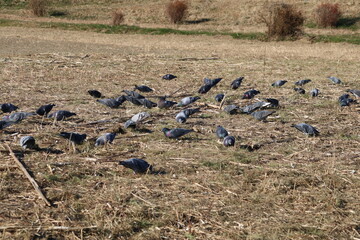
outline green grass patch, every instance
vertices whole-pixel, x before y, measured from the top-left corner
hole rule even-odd
[[[195,35],[218,36],[218,35],[225,36],[230,36],[235,39],[256,40],[265,40],[265,34],[261,33],[238,33],[218,32],[204,31],[182,30],[178,30],[170,28],[144,28],[136,26],[123,25],[115,26],[104,24],[86,24],[70,23],[48,22],[33,22],[14,20],[0,19],[0,27],[12,26],[19,27],[51,28],[64,30],[85,31],[95,32],[109,34],[134,34],[157,35],[177,34],[178,35]],[[356,35],[308,35],[316,42],[331,42],[336,43],[343,42],[360,45],[360,36]]]

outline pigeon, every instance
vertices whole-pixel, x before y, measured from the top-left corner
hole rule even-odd
[[[23,136],[22,138],[21,136],[20,142],[20,146],[24,149],[37,149],[38,147],[35,142],[35,141],[34,137],[30,136]]]
[[[194,131],[194,130],[185,129],[181,128],[167,129],[169,128],[163,128],[162,131],[166,137],[170,138],[174,138],[176,139],[184,135]]]
[[[107,99],[101,99],[95,100],[98,102],[108,107],[113,108],[118,108],[121,104],[120,102],[115,99],[109,98]]]
[[[218,124],[216,131],[216,136],[220,139],[222,139],[226,137],[227,135],[228,137],[228,133],[226,129],[219,125]]]
[[[293,90],[300,94],[305,94],[305,90],[302,88],[293,88]]]
[[[193,114],[200,111],[200,108],[195,108],[197,109],[187,109],[183,110],[177,114],[175,118],[177,122],[181,123],[185,123],[186,122],[188,117]]]
[[[345,106],[349,106],[350,104],[351,103],[356,101],[352,99],[351,99],[349,95],[350,94],[345,94],[341,96],[340,96],[338,100],[341,107]]]
[[[8,116],[4,116],[3,119],[5,121],[11,122],[14,123],[18,123],[20,122],[29,116],[31,116],[35,115],[35,113],[21,112],[16,112],[14,113],[13,113]]]
[[[262,121],[266,120],[268,116],[272,115],[272,114],[276,112],[274,111],[262,110],[264,111],[259,111],[251,113],[252,116],[256,119],[260,121]]]
[[[272,98],[265,98],[265,100],[269,103],[271,104],[267,107],[272,107],[274,108],[279,107],[279,100]]]
[[[225,96],[223,93],[219,93],[221,94],[217,94],[215,97],[215,101],[217,102],[221,102]]]
[[[156,107],[157,105],[157,104],[145,98],[141,99],[137,99],[138,103],[139,102],[145,107],[149,109],[153,108],[151,107]]]
[[[287,84],[287,81],[285,80],[279,80],[271,84],[272,86],[277,87],[283,86],[286,82]]]
[[[171,101],[166,100],[166,97],[160,97],[158,102],[157,104],[158,108],[162,109],[166,109],[172,107],[173,105],[177,104],[177,102]]]
[[[316,89],[312,89],[310,92],[310,96],[315,97],[317,97],[320,91],[319,90],[315,88]]]
[[[105,144],[109,143],[111,144],[115,138],[116,134],[117,133],[106,133],[96,139],[95,146],[105,145]]]
[[[97,98],[101,98],[102,96],[101,92],[100,92],[96,90],[88,90],[88,92],[92,97]]]
[[[245,107],[240,108],[240,111],[243,113],[249,114],[253,112],[258,109],[271,105],[271,103],[267,102],[259,101],[261,102],[257,102],[253,104],[245,106]]]
[[[167,80],[171,80],[177,78],[177,76],[171,74],[167,74],[163,76],[162,75],[162,79]]]
[[[146,112],[141,112],[139,113],[134,115],[132,118],[125,122],[124,126],[125,128],[132,127],[136,127],[137,124],[141,122],[145,119],[151,116],[150,115],[150,114]]]
[[[254,89],[252,89],[244,93],[242,99],[251,99],[256,95],[260,93],[261,92]]]
[[[244,78],[245,77],[240,77],[238,78],[237,78],[232,82],[230,86],[231,88],[231,89],[235,90],[240,87],[241,84]]]
[[[72,142],[76,144],[82,144],[84,140],[85,140],[87,136],[86,134],[82,134],[71,132],[60,132],[60,136],[70,140]]]
[[[227,113],[231,115],[236,114],[238,112],[239,108],[238,106],[234,105],[226,105],[223,110]]]
[[[334,83],[337,84],[341,84],[342,82],[339,78],[331,76],[326,78],[330,80]]]
[[[141,99],[138,99],[132,96],[128,95],[126,96],[124,96],[126,100],[127,101],[132,103],[133,104],[138,106],[143,105],[139,100]]]
[[[52,109],[55,105],[56,104],[49,104],[47,105],[43,105],[36,110],[36,114],[37,114],[41,116],[47,116],[48,114]]]
[[[223,141],[223,145],[226,147],[233,146],[235,145],[235,137],[231,136],[226,136]]]
[[[302,86],[312,81],[309,79],[303,79],[305,80],[300,80],[294,83],[294,84],[298,86]]]
[[[210,85],[212,87],[216,86],[222,79],[223,78],[218,78],[214,79],[204,78],[204,80],[203,80],[205,85]]]
[[[133,97],[137,99],[141,99],[145,98],[144,96],[134,91],[124,90],[122,91],[124,92],[129,96]]]
[[[131,158],[131,159],[120,161],[119,164],[127,168],[133,169],[134,173],[143,173],[152,172],[152,167],[149,163],[142,159],[135,158]]]
[[[183,107],[195,102],[196,101],[200,99],[201,98],[197,96],[195,97],[186,97],[180,100],[181,101],[177,103],[178,108],[179,107]]]
[[[12,113],[10,112],[14,111],[18,109],[18,107],[10,103],[3,103],[5,104],[0,104],[1,109],[3,112],[4,113]]]
[[[206,84],[202,86],[201,86],[199,90],[198,89],[198,93],[203,94],[207,93],[212,87],[212,85]]]
[[[7,127],[13,124],[13,122],[6,121],[2,120],[0,120],[0,130],[2,130]]]
[[[318,136],[320,133],[316,128],[308,124],[304,123],[299,123],[301,124],[295,124],[291,125],[291,127],[295,127],[298,130],[310,136]]]
[[[120,105],[126,101],[126,99],[127,101],[126,96],[122,95],[114,99],[116,100],[116,101],[120,103]]]
[[[354,90],[356,89],[353,90],[349,89],[345,91],[348,92],[352,93],[355,97],[360,98],[360,90]]]
[[[141,86],[135,85],[134,90],[139,90],[141,92],[147,92],[145,93],[150,92],[154,92],[152,91],[154,90],[149,87],[145,85],[139,85]]]
[[[75,115],[77,114],[69,111],[63,110],[59,110],[55,112],[49,115],[48,114],[48,118],[54,118],[58,121],[65,120],[65,119]]]

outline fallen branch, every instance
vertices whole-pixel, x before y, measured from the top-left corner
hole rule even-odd
[[[19,226],[0,226],[0,230],[5,231],[25,230],[44,230],[48,231],[55,230],[74,231],[78,230],[91,229],[97,228],[97,226],[74,227],[58,226],[43,227],[41,226],[38,227],[34,226],[29,227]]]
[[[46,198],[42,192],[40,188],[36,182],[31,176],[23,165],[20,161],[15,155],[13,151],[11,149],[8,144],[5,144],[5,145],[8,149],[10,154],[16,163],[26,176],[35,189],[35,190],[41,198],[46,204],[46,205],[51,206],[51,204]]]

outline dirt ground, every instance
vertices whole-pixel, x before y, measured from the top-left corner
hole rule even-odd
[[[77,116],[53,126],[51,120],[32,117],[1,131],[0,168],[0,238],[7,239],[360,239],[359,203],[360,191],[360,145],[359,104],[341,108],[336,100],[348,89],[360,89],[360,49],[357,45],[343,44],[310,43],[304,40],[292,42],[267,42],[236,40],[229,37],[190,36],[112,35],[84,32],[7,27],[2,27],[0,33],[1,102],[10,102],[19,106],[21,111],[33,111],[44,103],[56,103],[56,110],[68,110],[76,112]],[[171,100],[177,101],[186,95],[196,95],[204,77],[225,79],[193,105],[201,107],[201,113],[192,118],[184,125],[177,124],[173,118],[180,109],[161,110],[157,108],[147,109],[126,103],[119,109],[105,108],[87,94],[88,89],[98,89],[108,97],[120,96],[123,89],[131,89],[136,84],[146,84],[155,89],[154,94],[147,94],[151,100],[158,101],[153,96],[168,95],[178,90]],[[247,115],[228,115],[218,109],[213,97],[218,92],[227,93],[226,104],[234,103],[243,106],[257,100],[240,100],[243,92],[252,88],[260,90],[259,98],[271,97],[279,99],[281,107],[268,122],[260,122]],[[105,148],[95,148],[93,144],[96,137],[117,128],[133,115],[142,111],[148,111],[152,118],[141,126],[150,131],[130,130],[118,135],[113,144]],[[163,175],[137,175],[108,160],[122,160],[132,157],[144,158],[157,168],[167,172]],[[9,145],[22,160],[54,206],[46,207],[23,175],[14,165],[5,144]],[[74,154],[66,141],[56,135],[61,131],[75,131],[88,134],[88,139]],[[60,149],[63,153],[24,151],[18,146],[19,137],[33,134],[41,148]],[[214,131],[220,123],[238,139],[235,148],[226,148],[217,142]],[[160,131],[164,127],[182,127],[196,130],[183,140],[167,140]],[[292,82],[306,78],[313,79],[304,89],[320,88],[321,95],[317,98],[295,94]],[[321,132],[320,137],[307,137],[289,126],[300,121],[315,125]],[[240,76],[245,76],[244,84],[236,91],[229,88],[231,81]],[[325,77],[334,75],[343,80],[344,84],[335,86]],[[272,88],[270,83],[282,79],[290,81],[282,88]],[[177,80],[167,81],[160,79],[167,72],[178,76]],[[90,124],[98,120],[112,120],[104,123]],[[257,150],[249,151],[242,146],[250,146]]]

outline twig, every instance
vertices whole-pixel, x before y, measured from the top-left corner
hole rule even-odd
[[[97,228],[97,226],[95,224],[94,226],[76,227],[57,226],[43,227],[41,226],[37,227],[33,226],[29,227],[19,226],[0,226],[0,230],[5,231],[24,230],[46,230],[48,231],[55,230],[73,231],[77,230],[92,229]]]
[[[51,204],[46,198],[42,192],[41,189],[36,182],[31,176],[23,165],[15,155],[13,151],[11,149],[8,144],[5,144],[5,145],[8,149],[10,153],[10,154],[16,163],[26,176],[35,189],[35,190],[42,199],[46,204],[46,205],[51,206]]]
[[[219,108],[221,111],[223,104],[224,106],[226,96],[225,94],[220,104]]]
[[[148,201],[138,196],[133,193],[132,194],[133,196],[146,203],[149,204],[149,205],[154,207],[155,205]]]

